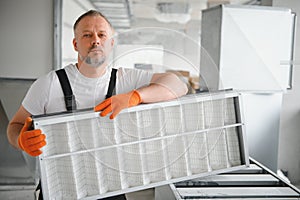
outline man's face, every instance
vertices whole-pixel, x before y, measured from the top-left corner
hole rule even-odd
[[[87,16],[82,19],[78,24],[75,31],[75,37],[73,40],[74,50],[78,51],[79,57],[79,63],[84,62],[92,66],[97,67],[101,66],[106,60],[111,49],[113,45],[112,33],[112,29],[105,19],[100,16]]]

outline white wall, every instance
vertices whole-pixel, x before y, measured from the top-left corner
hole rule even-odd
[[[53,41],[53,0],[10,0],[8,1],[0,1],[0,70],[0,77],[29,78],[36,78],[44,74],[52,69]]]
[[[10,0],[8,1],[0,1],[0,78],[32,78],[34,79],[49,72],[52,68],[53,56],[53,0]],[[20,105],[21,101],[33,80],[12,82],[12,81],[1,80],[0,97],[9,120],[14,114]]]
[[[298,17],[297,24],[296,44],[295,61],[293,79],[293,88],[284,94],[280,126],[279,149],[278,168],[288,171],[288,176],[291,181],[296,184],[300,184],[300,105],[299,101],[300,97],[300,0],[273,0],[273,6],[283,7],[287,7],[292,9],[292,11],[296,13]]]
[[[1,0],[0,3],[0,90],[0,100],[4,108],[4,113],[1,109],[1,119],[0,142],[1,152],[0,161],[2,165],[0,167],[0,179],[1,183],[16,184],[24,184],[28,185],[34,183],[31,177],[30,167],[26,165],[26,163],[20,151],[16,150],[8,143],[6,135],[6,127],[8,122],[6,117],[10,120],[19,107],[23,98],[34,79],[49,72],[52,68],[53,62],[53,0]],[[16,78],[24,80],[6,79],[8,78]],[[2,192],[0,199],[4,198]],[[26,199],[27,195],[21,198]],[[10,192],[16,194],[13,190]],[[33,196],[33,191],[30,195]],[[9,196],[13,199],[15,197]]]

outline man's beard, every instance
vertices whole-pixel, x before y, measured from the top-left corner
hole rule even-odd
[[[92,67],[96,67],[95,68],[99,67],[103,64],[104,64],[106,60],[106,56],[104,54],[104,50],[103,48],[99,46],[97,47],[93,46],[89,51],[88,55],[85,57],[84,57],[80,55],[80,59],[84,62]],[[102,55],[98,55],[97,56],[98,52],[93,52],[93,50],[97,50],[102,52]]]
[[[104,55],[100,57],[92,57],[88,55],[84,60],[84,62],[85,62],[89,65],[96,68],[101,66],[106,60],[106,57]]]

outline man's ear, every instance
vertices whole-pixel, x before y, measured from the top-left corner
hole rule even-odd
[[[111,47],[115,46],[114,45],[114,39],[112,37],[111,42]]]
[[[75,38],[73,38],[73,46],[75,51],[78,51],[77,44],[77,42]]]

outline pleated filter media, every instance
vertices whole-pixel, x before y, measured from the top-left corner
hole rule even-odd
[[[34,127],[42,130],[46,135],[47,145],[42,149],[43,153],[39,158],[44,199],[95,199],[144,189],[213,174],[230,171],[242,168],[249,164],[240,105],[241,105],[239,93],[233,92],[220,92],[193,95],[189,95],[173,101],[141,105],[124,110],[113,121],[106,117],[99,117],[99,113],[95,113],[91,110],[40,116],[34,116]]]

